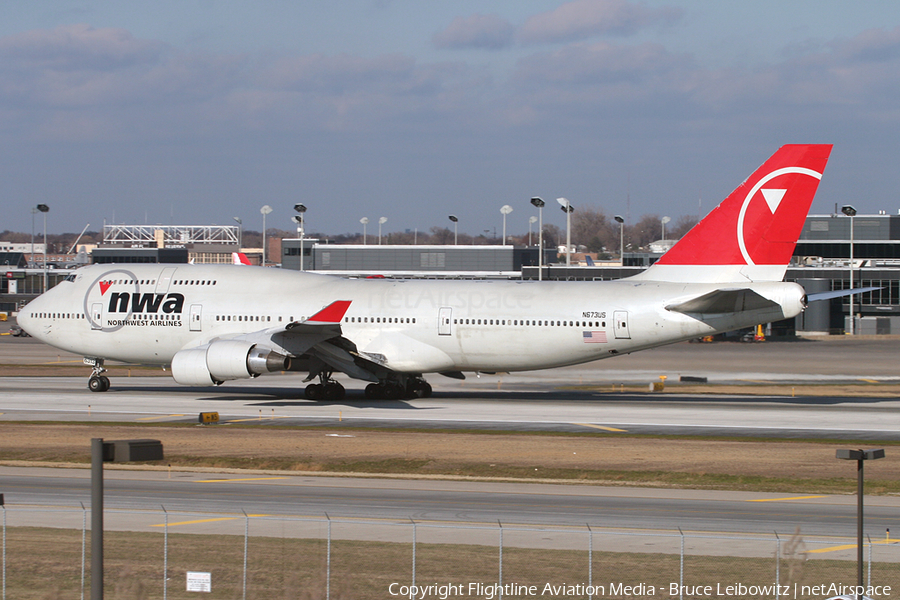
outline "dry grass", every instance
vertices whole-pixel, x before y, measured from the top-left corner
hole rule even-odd
[[[211,600],[241,598],[243,590],[243,536],[168,534],[168,582],[163,582],[164,541],[161,533],[106,532],[105,539],[105,597],[114,600],[140,600],[161,598],[164,584],[169,598],[193,598],[186,590],[186,571],[211,572],[212,593],[203,596]],[[78,597],[81,587],[81,531],[24,528],[10,528],[7,535],[8,554],[7,585],[8,597],[23,600],[49,600]],[[326,540],[251,537],[248,541],[247,590],[248,598],[291,599],[324,598],[327,583]],[[393,581],[408,585],[412,579],[412,544],[333,540],[330,583],[331,598],[360,600],[389,598],[388,588]],[[482,583],[486,585],[498,582],[499,556],[498,547],[472,545],[419,543],[416,547],[416,581],[418,585]],[[604,598],[617,598],[610,587],[614,584],[655,586],[657,596],[668,596],[668,586],[679,581],[680,563],[676,545],[667,553],[593,552],[593,584],[605,586]],[[588,584],[588,551],[503,548],[503,582],[531,586]],[[773,557],[755,558],[687,556],[684,563],[685,585],[699,586],[723,584],[768,585],[774,581],[775,562]],[[854,580],[855,561],[806,560],[802,539],[797,536],[784,545],[781,567],[781,585]],[[876,565],[873,581],[887,584],[896,565]],[[85,580],[86,590],[90,589],[90,551],[88,539]],[[527,596],[504,594],[507,599]]]
[[[585,483],[812,493],[854,493],[855,471],[834,458],[836,449],[848,446],[846,442],[806,442],[640,437],[591,430],[583,435],[551,434],[516,434],[481,432],[427,432],[251,426],[52,424],[0,422],[0,460],[8,464],[88,464],[91,438],[100,437],[107,439],[146,438],[162,440],[168,465],[186,469],[198,467],[338,474],[385,474],[421,477],[466,477],[536,481],[554,480]],[[867,494],[900,494],[900,472],[892,461],[879,461],[867,469]]]

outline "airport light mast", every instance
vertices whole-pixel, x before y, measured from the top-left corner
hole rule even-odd
[[[266,220],[266,216],[273,211],[272,207],[268,205],[264,205],[260,210],[263,217],[263,247],[262,266],[266,267],[267,239]]]
[[[850,254],[849,277],[849,288],[852,292],[854,288],[854,278],[853,274],[854,268],[854,218],[858,211],[851,205],[845,205],[841,209],[842,213],[850,217]],[[855,335],[854,296],[851,292],[849,299],[850,335]]]
[[[506,245],[507,240],[506,239],[506,219],[507,215],[513,212],[513,208],[509,205],[505,205],[501,207],[500,211],[503,216],[503,229],[502,227],[503,234],[503,238],[502,245]]]
[[[304,271],[304,217],[307,207],[301,203],[294,204],[294,210],[300,214],[294,216],[293,219],[298,225],[298,230],[300,241],[300,272]]]
[[[620,215],[615,215],[614,219],[620,226],[620,260],[622,264],[622,267],[624,267],[624,218]]]
[[[47,243],[46,220],[46,216],[49,211],[48,205],[44,204],[37,204],[36,209],[43,214],[43,239],[44,243],[43,258],[43,288],[42,292],[46,292],[48,288],[47,256]]]
[[[543,265],[543,240],[542,236],[543,232],[542,221],[542,210],[546,203],[539,197],[533,197],[530,201],[532,205],[533,205],[539,209],[539,281],[542,281]]]
[[[454,223],[454,245],[458,245],[458,217],[455,215],[449,215],[449,220]]]
[[[574,212],[574,208],[566,198],[557,198],[557,202],[561,205],[561,209],[566,215],[566,264],[568,268],[571,263],[571,246],[570,237],[571,213]]]

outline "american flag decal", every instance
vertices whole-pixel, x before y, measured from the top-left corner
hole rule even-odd
[[[583,331],[583,343],[607,343],[607,336],[605,331]]]

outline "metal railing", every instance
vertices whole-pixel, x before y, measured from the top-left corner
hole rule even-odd
[[[499,523],[454,523],[407,520],[368,520],[331,517],[312,518],[251,514],[174,513],[162,507],[157,511],[106,510],[104,531],[106,598],[193,598],[187,587],[188,573],[209,574],[210,598],[450,598],[515,598],[542,597],[605,598],[647,596],[678,598],[819,598],[847,593],[847,587],[856,584],[855,540],[808,538],[799,533],[713,535],[679,531],[625,531],[588,524],[583,527],[548,527]],[[87,509],[7,506],[2,509],[2,598],[85,597],[90,581]],[[868,596],[887,597],[882,586],[897,586],[900,576],[900,545],[887,538],[866,542]]]

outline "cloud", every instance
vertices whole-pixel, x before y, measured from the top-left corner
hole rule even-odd
[[[519,30],[518,37],[525,44],[568,42],[583,40],[600,35],[628,36],[652,25],[666,25],[677,21],[682,15],[681,9],[673,7],[651,8],[642,3],[637,5],[626,0],[573,0],[551,11],[530,17]]]
[[[22,67],[34,69],[83,69],[108,70],[156,61],[165,46],[159,42],[144,40],[137,40],[126,30],[109,28],[97,29],[85,24],[64,25],[51,30],[32,30],[0,39],[0,58],[5,62],[13,61]]]
[[[478,14],[467,17],[458,17],[444,30],[434,35],[432,40],[434,45],[439,48],[458,49],[464,48],[501,49],[510,46],[513,40],[515,29],[509,22],[497,15],[485,15]]]

